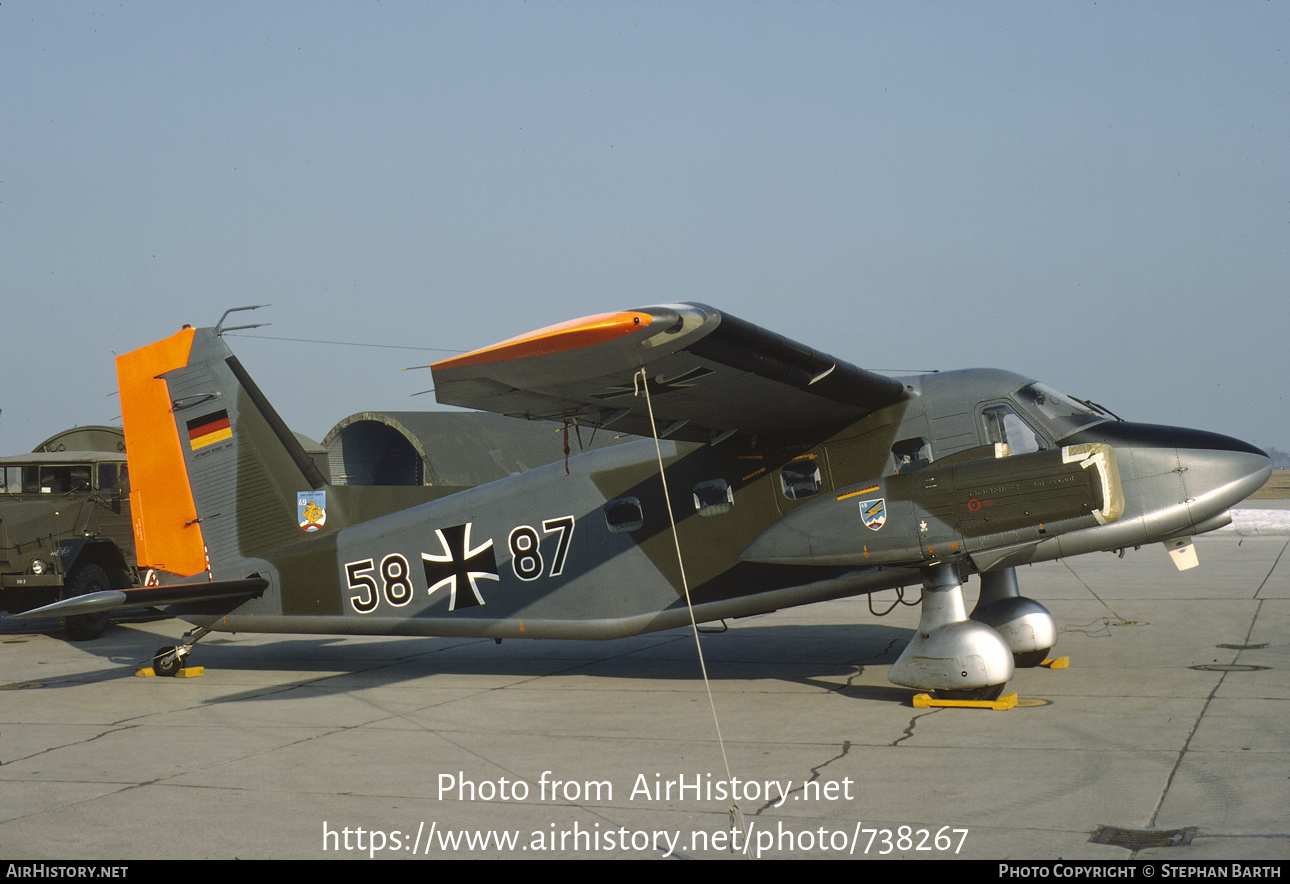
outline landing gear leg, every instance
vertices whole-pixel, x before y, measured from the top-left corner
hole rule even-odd
[[[1014,672],[1012,652],[1002,637],[992,627],[966,618],[960,573],[957,564],[942,563],[922,569],[923,583],[920,623],[913,639],[890,669],[889,678],[895,684],[933,692],[939,699],[996,699]]]
[[[177,646],[166,646],[158,649],[153,659],[153,672],[159,676],[176,677],[185,666],[185,662],[195,643],[212,631],[210,627],[200,627],[185,634],[183,642]]]
[[[1030,668],[1041,664],[1056,643],[1057,635],[1056,623],[1050,612],[1038,602],[1020,594],[1014,567],[982,573],[980,595],[970,619],[990,625],[1001,635],[1012,651],[1015,667]]]

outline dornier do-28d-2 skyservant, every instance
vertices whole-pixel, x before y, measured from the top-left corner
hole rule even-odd
[[[1211,432],[1124,422],[1025,377],[998,370],[973,369],[894,378],[867,371],[706,306],[670,304],[590,317],[536,331],[432,366],[438,401],[525,418],[658,438],[603,448],[477,487],[429,487],[418,504],[394,503],[379,488],[329,485],[223,341],[220,328],[188,329],[118,359],[140,560],[197,577],[160,588],[104,592],[48,606],[41,612],[73,614],[131,606],[161,606],[199,627],[154,657],[158,673],[176,673],[196,641],[210,631],[607,639],[689,624],[691,613],[702,622],[917,584],[923,589],[917,633],[889,671],[892,682],[950,697],[996,697],[1015,668],[1039,663],[1056,640],[1055,622],[1043,605],[1019,594],[1015,566],[1162,541],[1184,563],[1192,536],[1227,524],[1229,509],[1257,489],[1271,473],[1269,457],[1249,444]],[[969,619],[961,585],[971,574],[980,574],[980,600]]]

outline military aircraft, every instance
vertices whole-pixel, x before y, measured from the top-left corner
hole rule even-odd
[[[958,698],[994,698],[1019,666],[1037,665],[1057,640],[1053,616],[1018,590],[1017,565],[1161,541],[1184,567],[1195,559],[1189,538],[1229,523],[1228,510],[1263,484],[1272,469],[1267,455],[1247,443],[1206,431],[1131,423],[1016,374],[983,368],[893,378],[857,367],[705,305],[680,303],[598,315],[546,328],[432,365],[437,398],[443,403],[645,437],[474,487],[425,488],[415,505],[379,489],[329,485],[223,340],[223,326],[183,331],[118,359],[140,561],[200,577],[158,588],[94,593],[28,613],[74,614],[131,606],[162,606],[199,627],[153,659],[158,674],[175,674],[198,640],[212,630],[377,635],[608,639],[878,591],[921,585],[920,626],[888,674],[896,684]],[[962,587],[971,574],[980,574],[980,600],[969,618]]]

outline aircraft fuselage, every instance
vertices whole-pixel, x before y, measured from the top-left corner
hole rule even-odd
[[[370,488],[324,488],[325,522],[293,544],[233,559],[214,557],[216,580],[256,574],[269,578],[270,590],[220,618],[193,607],[180,615],[221,630],[496,637],[611,638],[688,624],[681,564],[698,621],[750,615],[781,607],[917,584],[921,567],[952,560],[969,573],[1160,541],[1221,527],[1226,511],[1265,482],[1271,465],[1264,453],[1238,440],[1204,432],[1115,421],[1020,376],[993,370],[970,370],[902,379],[908,396],[849,425],[806,438],[739,434],[713,444],[661,440],[660,446],[676,528],[674,539],[653,440],[586,452],[523,474],[450,494],[366,521],[346,522]]]

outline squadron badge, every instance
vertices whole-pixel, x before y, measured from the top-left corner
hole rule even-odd
[[[307,532],[313,532],[318,530],[325,524],[326,518],[326,493],[324,489],[320,491],[298,492],[297,499],[298,522],[301,529]]]
[[[859,508],[862,520],[866,527],[874,531],[881,529],[886,522],[885,497],[860,501]]]

